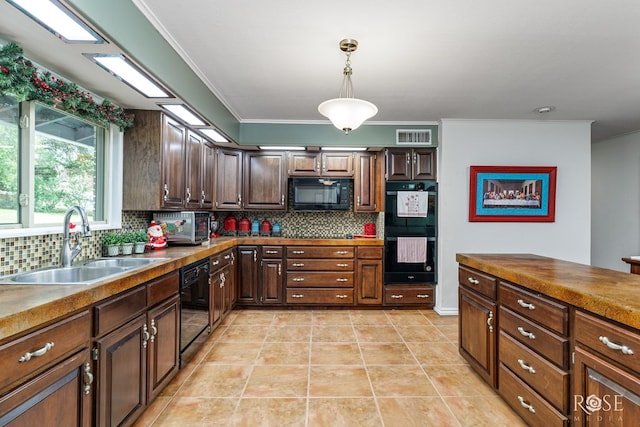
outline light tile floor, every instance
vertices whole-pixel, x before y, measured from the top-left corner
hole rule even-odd
[[[522,421],[470,368],[458,352],[457,316],[440,316],[430,310],[334,310],[294,311],[234,310],[212,334],[201,349],[139,419],[135,426],[249,426],[357,427],[372,426],[524,426]]]

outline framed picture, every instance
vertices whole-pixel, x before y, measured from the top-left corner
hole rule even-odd
[[[555,222],[556,167],[518,166],[470,166],[470,189],[469,222]]]

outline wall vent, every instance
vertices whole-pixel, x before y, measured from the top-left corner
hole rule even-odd
[[[396,145],[431,145],[431,129],[396,129]]]

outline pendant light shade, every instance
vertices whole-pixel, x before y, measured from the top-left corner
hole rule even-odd
[[[335,127],[343,131],[347,134],[351,131],[356,129],[366,120],[377,114],[378,109],[373,103],[363,100],[355,98],[353,94],[353,86],[351,81],[352,69],[350,65],[350,56],[357,48],[358,44],[356,40],[350,39],[345,39],[340,42],[340,49],[345,52],[347,57],[345,67],[343,71],[343,83],[340,92],[339,97],[322,102],[318,107],[318,111],[329,119]]]

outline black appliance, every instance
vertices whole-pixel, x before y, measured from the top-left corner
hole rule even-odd
[[[395,181],[386,183],[385,192],[385,211],[384,248],[385,252],[384,265],[384,284],[437,284],[437,252],[437,211],[438,187],[435,181]],[[398,192],[421,192],[420,196],[427,197],[427,216],[404,216],[398,214]],[[407,262],[399,258],[398,239],[407,237],[426,238],[426,255],[424,260]]]
[[[210,308],[209,275],[209,259],[207,258],[186,266],[180,269],[180,303],[181,307],[180,322],[180,366],[182,367],[191,357],[197,350],[198,344],[204,341],[205,337],[202,332],[209,332]]]
[[[352,181],[351,179],[343,178],[328,178],[319,177],[315,178],[291,178],[292,200],[292,209],[299,211],[319,211],[342,210],[349,210],[350,206]]]

